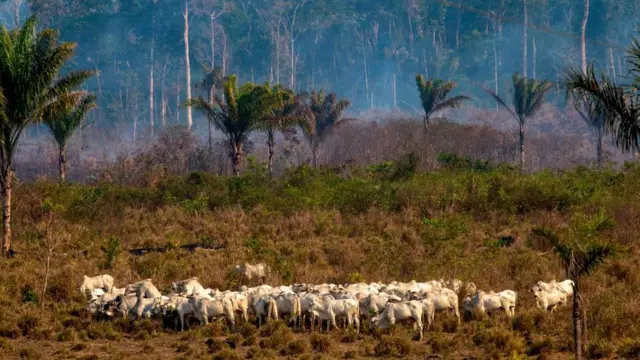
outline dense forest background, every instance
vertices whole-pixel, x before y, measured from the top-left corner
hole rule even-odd
[[[419,117],[420,105],[414,79],[416,74],[457,81],[456,92],[473,96],[472,105],[449,116],[455,122],[489,124],[493,129],[510,130],[511,120],[495,110],[495,103],[483,90],[487,88],[508,96],[512,73],[518,71],[531,78],[552,80],[558,87],[548,99],[551,105],[540,116],[551,121],[532,125],[539,134],[577,136],[577,141],[533,139],[541,149],[560,151],[563,145],[574,150],[588,146],[588,129],[568,111],[561,83],[567,68],[580,66],[580,31],[585,12],[585,2],[576,0],[526,0],[526,11],[523,0],[380,0],[129,0],[4,0],[0,6],[1,21],[8,27],[14,27],[34,13],[42,26],[58,29],[62,40],[77,42],[79,47],[72,67],[97,69],[100,73],[86,86],[98,96],[99,109],[90,116],[91,129],[81,134],[78,147],[84,150],[93,149],[93,159],[108,153],[112,156],[132,143],[148,143],[167,126],[186,124],[186,108],[180,105],[186,100],[185,14],[188,9],[191,80],[193,95],[200,95],[197,85],[209,67],[217,67],[225,74],[238,74],[239,82],[280,83],[296,92],[322,88],[350,101],[349,114],[380,124],[386,121],[378,115],[381,111],[405,114],[399,117]],[[625,51],[636,31],[636,19],[640,12],[640,1],[590,0],[586,33],[587,59],[620,83],[625,83]],[[546,160],[537,153],[538,168],[588,162],[589,158],[564,151],[570,160],[560,163]],[[511,151],[494,150],[472,154],[500,160],[511,160]],[[31,130],[25,144],[34,144],[42,154],[42,141],[35,141],[45,131],[36,127]],[[194,114],[195,133],[206,137],[206,120]],[[366,146],[379,146],[374,139],[371,135]],[[523,33],[526,27],[528,31],[525,56]],[[113,145],[113,138],[128,142],[124,145]],[[384,160],[389,155],[381,155],[368,160]],[[95,145],[111,143],[97,152]],[[356,156],[344,155],[337,163]]]

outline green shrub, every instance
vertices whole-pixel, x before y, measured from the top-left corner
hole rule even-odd
[[[609,341],[603,340],[598,340],[600,341],[591,342],[587,349],[586,354],[589,359],[601,359],[610,357],[615,351],[615,347]]]
[[[619,344],[616,352],[620,357],[627,358],[636,358],[640,357],[640,339],[634,339],[626,338]]]
[[[106,245],[102,248],[105,254],[106,259],[104,267],[107,269],[111,269],[112,266],[117,257],[120,253],[121,249],[121,243],[119,238],[115,236],[111,236],[107,241]]]
[[[476,345],[485,347],[489,353],[493,353],[497,352],[505,354],[510,354],[515,353],[520,354],[524,352],[524,343],[523,339],[515,335],[511,331],[501,328],[491,328],[489,329],[480,329],[473,337],[473,343]]]

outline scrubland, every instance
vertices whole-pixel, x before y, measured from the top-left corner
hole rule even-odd
[[[629,164],[621,168],[597,170],[585,167],[520,175],[517,169],[452,155],[440,155],[441,169],[429,172],[416,171],[417,157],[410,155],[398,160],[365,167],[347,166],[315,170],[302,165],[272,179],[261,165],[250,163],[243,176],[232,178],[197,172],[165,178],[146,186],[123,185],[101,181],[91,184],[57,184],[39,181],[18,186],[14,214],[15,258],[0,261],[0,346],[6,358],[112,359],[121,358],[289,358],[316,359],[389,357],[502,358],[570,358],[572,345],[571,311],[568,305],[551,315],[535,310],[534,300],[527,291],[538,280],[563,279],[564,272],[549,242],[532,235],[532,227],[545,226],[562,232],[572,223],[593,216],[609,216],[616,224],[602,236],[620,249],[619,254],[583,283],[583,296],[587,305],[587,351],[590,358],[632,358],[640,355],[640,281],[637,227],[640,215],[640,166]],[[237,333],[231,333],[222,322],[201,327],[194,323],[189,330],[178,334],[158,321],[96,321],[84,313],[84,300],[77,289],[84,274],[111,273],[118,287],[139,279],[152,278],[161,290],[167,290],[172,280],[197,276],[206,287],[233,288],[239,284],[231,274],[235,263],[265,261],[275,270],[269,284],[410,280],[453,278],[475,282],[481,290],[517,290],[520,299],[512,322],[502,314],[463,321],[459,327],[452,318],[441,314],[422,342],[413,341],[411,328],[397,330],[394,335],[333,331],[330,335],[297,333],[277,323],[257,331],[252,325],[246,325]],[[54,252],[42,311],[45,250],[42,244],[45,236],[60,241]],[[126,250],[143,247],[167,247],[166,252],[134,256]],[[217,249],[188,251],[178,248],[188,243],[201,243]]]

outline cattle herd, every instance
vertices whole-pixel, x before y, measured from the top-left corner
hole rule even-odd
[[[326,331],[338,327],[337,318],[345,326],[352,326],[359,332],[361,321],[368,321],[370,328],[386,329],[399,322],[413,322],[421,340],[426,321],[428,331],[437,312],[451,312],[460,323],[459,293],[463,299],[462,308],[465,313],[479,312],[489,314],[500,309],[510,317],[514,316],[518,296],[515,291],[485,292],[477,289],[474,283],[464,283],[459,280],[435,280],[424,282],[359,283],[339,285],[331,284],[300,284],[273,287],[265,284],[253,287],[241,286],[238,291],[223,291],[203,287],[196,277],[172,282],[170,294],[162,294],[149,278],[120,288],[115,287],[113,277],[106,275],[92,277],[85,276],[80,290],[88,299],[87,310],[96,316],[111,318],[116,317],[128,317],[133,320],[143,318],[173,318],[174,326],[184,330],[186,317],[193,317],[203,324],[207,324],[211,319],[225,317],[233,331],[238,317],[244,322],[254,315],[259,328],[265,321],[285,319],[296,329],[314,328],[319,321],[321,329],[326,320]],[[567,302],[573,294],[573,283],[570,279],[559,283],[553,280],[547,283],[539,280],[530,290],[536,299],[538,308],[550,311]],[[248,281],[265,280],[269,268],[263,264],[254,265],[244,264],[236,266],[236,271]]]

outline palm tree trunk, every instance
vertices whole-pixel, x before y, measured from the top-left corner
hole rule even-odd
[[[267,134],[268,156],[268,171],[271,176],[273,172],[273,159],[275,152],[275,135],[273,131],[269,131]]]
[[[209,155],[211,155],[213,147],[212,142],[212,126],[211,121],[208,121],[208,147]],[[214,103],[214,88],[212,85],[209,91],[209,102],[213,107]]]
[[[11,207],[12,185],[13,171],[8,168],[3,170],[2,174],[2,189],[1,189],[3,201],[3,227],[4,231],[3,236],[3,255],[7,257],[11,257]]]
[[[598,135],[596,143],[597,160],[597,164],[600,169],[603,165],[603,160],[604,162],[603,155],[603,137],[602,135]]]
[[[235,144],[233,145],[232,156],[233,175],[238,176],[240,175],[240,171],[242,159],[242,145],[240,144]]]
[[[319,144],[315,141],[313,141],[312,146],[312,164],[313,168],[317,168],[318,166],[318,156]]]
[[[66,162],[65,151],[65,147],[61,146],[59,149],[59,178],[60,182],[65,182],[66,180]]]
[[[573,279],[574,283],[573,306],[572,314],[574,330],[575,360],[582,360],[582,328],[582,305],[580,300],[579,291],[579,284],[577,279]]]
[[[522,125],[520,125],[519,132],[519,140],[520,170],[522,172],[524,172],[525,155],[524,136],[524,130]]]

